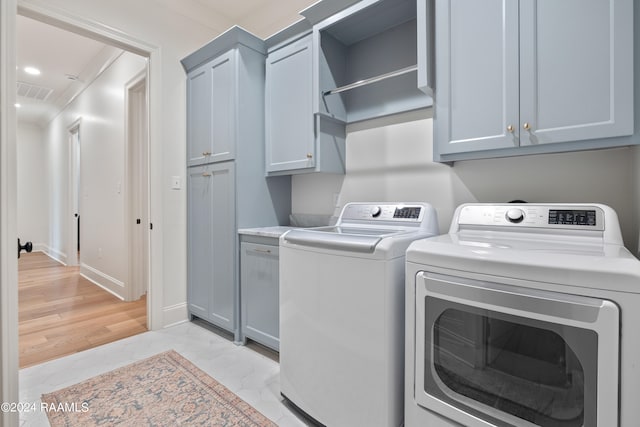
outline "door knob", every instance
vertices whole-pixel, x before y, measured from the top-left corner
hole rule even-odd
[[[530,130],[530,124],[527,122],[526,121],[523,125],[523,128],[526,130]]]

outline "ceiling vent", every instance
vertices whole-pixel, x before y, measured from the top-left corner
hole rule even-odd
[[[50,95],[53,91],[53,89],[43,87],[30,84],[23,82],[17,82],[17,95],[19,96],[37,100],[40,101],[45,101]]]

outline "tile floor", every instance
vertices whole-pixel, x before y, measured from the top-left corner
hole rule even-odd
[[[20,396],[20,403],[35,402],[39,405],[41,395],[79,382],[97,375],[167,350],[173,349],[224,385],[281,427],[302,427],[311,425],[294,413],[282,402],[279,390],[279,364],[268,356],[245,346],[236,346],[228,339],[194,323],[189,322],[161,330],[148,332],[42,364],[20,370],[19,374]],[[46,414],[41,411],[20,413],[20,427],[40,427],[48,425]]]

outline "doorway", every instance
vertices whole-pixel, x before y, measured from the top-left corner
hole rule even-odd
[[[127,204],[128,220],[127,225],[129,254],[128,258],[129,284],[126,301],[134,301],[147,293],[149,277],[149,210],[148,199],[149,191],[148,184],[149,180],[148,171],[148,118],[147,80],[146,70],[133,78],[126,86],[126,153],[127,183],[128,191]]]
[[[51,203],[45,213],[50,231],[43,241],[63,264],[56,268],[39,261],[37,273],[42,277],[50,270],[52,283],[40,283],[25,290],[22,279],[34,269],[33,264],[26,269],[21,259],[19,283],[20,366],[62,356],[62,345],[47,336],[74,337],[74,343],[80,343],[80,348],[65,346],[70,351],[78,351],[148,329],[148,291],[150,235],[146,226],[149,222],[149,133],[148,82],[149,58],[136,53],[124,51],[119,47],[107,46],[95,56],[87,56],[90,62],[86,68],[96,73],[87,78],[83,68],[73,77],[75,82],[86,81],[48,122],[44,122],[42,136],[43,155],[49,171],[43,183]],[[80,307],[65,307],[55,296],[62,296],[70,301],[81,299],[92,303],[82,304],[81,314],[72,310]],[[46,313],[28,303],[38,298],[47,302],[48,313],[57,315],[49,321],[42,319]],[[40,25],[82,39],[73,31],[31,18]],[[85,298],[91,287],[99,289],[102,295]],[[136,301],[129,309],[110,306]],[[80,320],[63,324],[55,322],[58,318]],[[42,326],[30,327],[40,319]],[[68,281],[56,280],[63,275]],[[43,68],[42,76],[49,71]]]
[[[43,3],[33,6],[24,2],[18,8],[16,0],[0,1],[0,66],[0,102],[3,106],[0,111],[0,178],[6,191],[0,192],[2,211],[0,218],[0,236],[13,236],[17,235],[16,216],[16,195],[15,162],[16,146],[15,111],[10,107],[16,101],[12,89],[16,82],[15,41],[16,8],[20,15],[28,16],[82,34],[88,34],[99,40],[107,40],[120,47],[148,58],[148,91],[150,99],[161,99],[162,75],[161,71],[160,48],[129,35],[73,14],[61,14],[53,7]],[[12,244],[0,245],[3,255],[0,259],[0,276],[2,283],[3,308],[0,312],[1,355],[2,367],[0,374],[3,401],[18,402],[18,303],[17,280],[17,257],[8,256],[15,253],[15,240],[2,239]],[[148,314],[147,318],[150,328],[154,330],[163,327],[163,301],[162,296],[163,284],[162,241],[161,237],[150,241],[150,278],[147,299]],[[150,169],[150,209],[149,216],[153,218],[153,212],[161,212],[162,200],[153,194],[160,194],[158,186],[161,181],[162,156],[154,156],[151,147],[160,146],[161,136],[159,119],[162,115],[162,106],[156,102],[149,107]],[[6,412],[0,415],[0,424],[11,425],[18,423],[17,413]]]
[[[69,211],[72,215],[67,215],[68,242],[67,253],[67,266],[75,266],[80,264],[80,239],[81,233],[80,210],[81,166],[80,118],[68,128],[69,136],[69,188],[68,193],[70,197],[69,204]]]

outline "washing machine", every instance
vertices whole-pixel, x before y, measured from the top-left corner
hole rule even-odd
[[[466,204],[457,208],[448,234],[415,242],[408,248],[406,262],[405,427],[437,426],[637,426],[640,419],[640,406],[637,399],[640,383],[640,262],[624,247],[617,215],[610,207],[599,204]]]
[[[348,203],[344,207],[335,226],[287,231],[280,239],[280,374],[281,394],[298,409],[322,425],[333,427],[399,427],[403,421],[404,323],[404,278],[405,252],[411,241],[438,234],[436,212],[431,205],[424,203]]]

